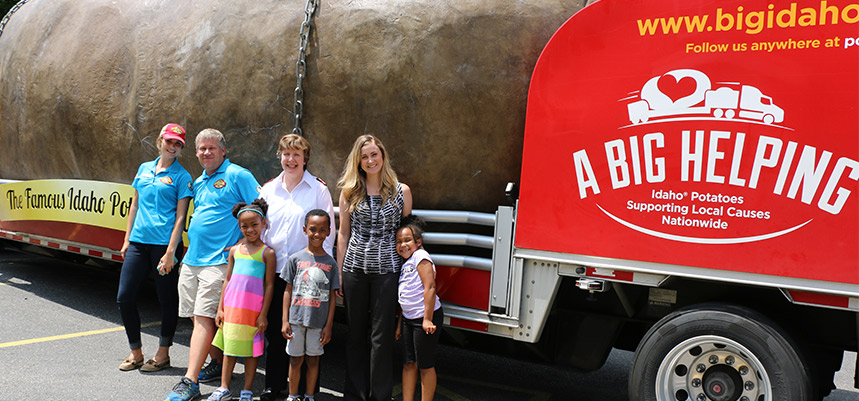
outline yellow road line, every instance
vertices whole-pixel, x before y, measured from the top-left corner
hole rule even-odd
[[[111,328],[74,333],[52,336],[32,339],[9,342],[4,343],[0,343],[0,348],[3,348],[52,341],[95,335],[125,330],[123,326]],[[141,327],[147,327],[160,324],[160,322],[152,322],[141,325]]]

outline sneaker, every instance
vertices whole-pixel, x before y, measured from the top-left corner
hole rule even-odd
[[[208,401],[214,401],[231,400],[232,394],[230,390],[226,388],[220,387],[217,390],[209,396]]]
[[[198,376],[198,382],[204,383],[219,379],[220,379],[222,371],[222,364],[217,363],[215,360],[211,360],[207,365],[203,367]]]
[[[287,401],[301,401],[301,400],[298,396],[294,396],[290,395],[286,400]]]
[[[189,401],[197,398],[200,394],[199,384],[193,382],[184,376],[177,385],[175,385],[172,391],[163,401]]]
[[[252,401],[253,393],[251,390],[241,390],[240,395],[239,401]]]

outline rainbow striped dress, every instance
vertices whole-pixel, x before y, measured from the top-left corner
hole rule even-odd
[[[252,255],[244,254],[241,245],[234,254],[234,263],[230,280],[224,291],[223,299],[224,319],[222,327],[218,329],[212,344],[223,350],[224,354],[231,356],[244,357],[257,357],[263,355],[264,343],[263,333],[257,331],[256,322],[264,302],[264,280],[266,268],[262,255],[268,246],[264,246]]]

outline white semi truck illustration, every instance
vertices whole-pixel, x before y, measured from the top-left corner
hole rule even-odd
[[[694,115],[705,115],[710,114],[714,117],[730,119],[739,118],[761,121],[767,125],[784,121],[784,110],[772,103],[772,98],[763,94],[757,87],[742,84],[738,90],[728,86],[712,89],[709,78],[700,71],[688,69],[669,71],[665,75],[652,78],[641,88],[641,100],[628,104],[629,119],[634,124],[642,123],[654,118],[674,116],[681,118]],[[660,89],[659,81],[671,76],[676,83],[691,79],[695,82],[694,90],[675,100]]]

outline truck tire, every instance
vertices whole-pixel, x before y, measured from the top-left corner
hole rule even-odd
[[[747,308],[722,304],[705,304],[678,310],[661,319],[646,333],[635,352],[629,383],[630,401],[812,401],[813,389],[808,365],[785,332],[764,316]]]

